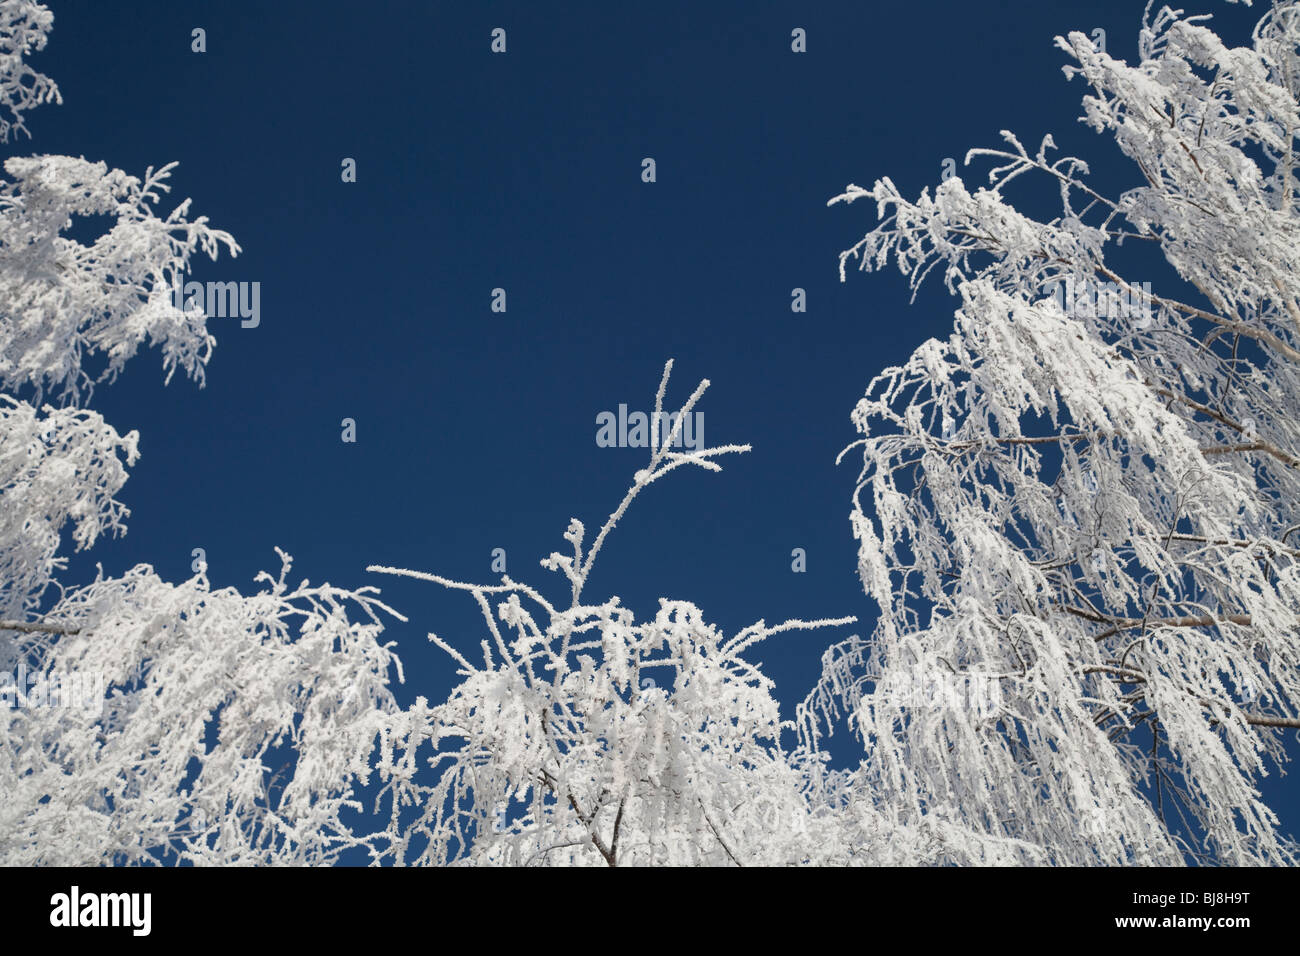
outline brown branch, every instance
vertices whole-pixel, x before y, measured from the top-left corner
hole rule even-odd
[[[1161,619],[1139,618],[1124,618],[1109,616],[1060,603],[1059,608],[1068,613],[1092,622],[1111,625],[1109,629],[1093,636],[1095,641],[1099,641],[1125,630],[1149,627],[1209,627],[1224,623],[1229,623],[1249,627],[1252,622],[1251,616],[1243,614],[1229,614],[1217,617],[1207,615],[1178,617]]]
[[[1061,609],[1071,614],[1096,623],[1112,623],[1115,619],[1103,615],[1098,612],[1077,608],[1070,605],[1061,604]]]
[[[586,826],[593,845],[605,860],[608,865],[612,867],[616,865],[613,853],[603,845],[596,828],[594,817],[587,817],[581,811],[573,794],[569,792],[568,797],[571,806],[581,822]]]
[[[1289,728],[1300,728],[1300,719],[1291,718],[1258,717],[1246,715],[1246,723],[1258,726],[1280,727]]]
[[[1137,672],[1130,669],[1120,668],[1104,665],[1098,665],[1084,668],[1081,673],[1101,673],[1112,674],[1118,677],[1122,678],[1122,682],[1129,683],[1146,683],[1146,678]]]
[[[737,858],[721,835],[718,829],[713,822],[702,799],[699,801],[705,819],[717,840],[724,850],[729,858],[739,867],[743,867],[743,865]]]
[[[1295,468],[1300,467],[1300,459],[1285,452],[1269,443],[1261,441],[1216,446],[1201,446],[1200,451],[1205,455],[1228,454],[1255,451],[1263,452],[1275,458],[1290,467]]]
[[[1212,539],[1204,536],[1183,534],[1170,534],[1166,540],[1221,546],[1229,546],[1239,548],[1251,548],[1258,547],[1271,552],[1287,554],[1291,556],[1300,557],[1300,551],[1293,549],[1277,547],[1265,542],[1222,538]]]
[[[80,633],[80,628],[68,628],[55,625],[37,624],[0,620],[0,630],[12,630],[27,633],[45,633],[61,635],[74,635]]]
[[[626,802],[626,797],[620,800],[615,819],[610,846],[610,856],[609,860],[611,867],[616,865],[621,823]]]
[[[1245,427],[1228,418],[1220,412],[1193,400],[1184,395],[1159,386],[1149,380],[1143,383],[1157,393],[1172,400],[1180,402],[1216,420],[1240,433],[1244,433]]]

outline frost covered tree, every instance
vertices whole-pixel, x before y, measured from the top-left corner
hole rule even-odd
[[[289,557],[256,594],[210,588],[204,568],[182,584],[165,583],[147,564],[79,586],[61,579],[60,535],[66,531],[79,551],[124,528],[127,509],[117,497],[138,454],[138,434],[121,435],[96,412],[81,407],[96,381],[111,380],[144,343],[160,348],[168,379],[177,368],[200,383],[213,346],[202,311],[176,309],[169,294],[198,250],[214,258],[222,245],[237,254],[233,238],[188,215],[188,199],[163,217],[156,213],[171,167],[137,178],[79,158],[38,156],[6,159],[0,190],[0,389],[0,449],[0,793],[0,864],[203,863],[320,863],[363,841],[343,820],[357,808],[353,793],[394,702],[389,680],[402,674],[390,646],[378,643],[383,606],[372,587],[353,591],[288,583]],[[0,7],[0,138],[22,129],[25,110],[58,97],[56,86],[24,64],[23,55],[43,48],[53,17],[40,3],[5,0]],[[65,234],[77,218],[107,215],[112,225],[87,245]]]
[[[841,255],[841,279],[850,262],[872,271],[894,262],[915,287],[936,268],[961,303],[950,337],[921,344],[906,363],[877,375],[853,413],[863,462],[852,511],[861,581],[883,610],[873,636],[842,641],[827,653],[822,681],[801,707],[801,725],[811,747],[843,716],[866,748],[852,785],[907,824],[932,819],[957,827],[939,855],[951,862],[979,862],[984,849],[964,836],[978,832],[1026,864],[1294,864],[1298,851],[1258,792],[1258,780],[1285,762],[1284,736],[1300,726],[1300,211],[1296,196],[1297,135],[1300,131],[1300,3],[1276,2],[1260,18],[1247,47],[1229,48],[1200,18],[1167,8],[1144,13],[1136,65],[1100,53],[1082,32],[1056,40],[1073,62],[1064,73],[1089,85],[1081,119],[1131,160],[1134,188],[1108,196],[1079,158],[1055,156],[1050,134],[1034,152],[1005,132],[1006,149],[972,149],[965,162],[991,160],[988,186],[973,189],[956,176],[908,201],[887,177],[867,188],[851,185],[831,203],[874,200],[881,224]],[[1042,178],[1059,197],[1059,208],[1036,218],[1008,198],[1021,176]],[[907,695],[919,678],[992,688],[979,708],[962,694]],[[1169,269],[1158,276],[1134,271],[1135,249],[1157,251]]]
[[[584,595],[595,558],[635,498],[653,482],[684,465],[720,470],[716,457],[749,449],[735,444],[677,453],[673,441],[708,386],[703,380],[679,411],[665,416],[663,403],[672,363],[666,364],[650,421],[650,460],[589,544],[584,523],[573,518],[564,537],[571,551],[551,554],[541,565],[564,576],[568,591],[560,601],[506,575],[497,585],[464,584],[433,574],[376,566],[371,571],[428,580],[474,598],[487,628],[475,661],[433,633],[428,636],[456,662],[462,681],[443,703],[431,707],[424,698],[394,718],[382,738],[376,811],[387,807],[392,823],[372,847],[375,862],[483,865],[849,865],[942,862],[941,849],[951,841],[978,848],[987,862],[1015,861],[1014,841],[991,837],[955,822],[906,819],[857,788],[851,774],[829,770],[826,755],[799,743],[796,724],[781,719],[772,681],[743,655],[772,634],[848,624],[853,618],[769,625],[761,620],[731,636],[721,633],[692,602],[662,599],[655,617],[641,621],[614,596],[594,603]]]
[[[394,819],[381,857],[403,863],[526,865],[768,864],[824,861],[844,852],[840,815],[817,786],[808,753],[786,747],[794,725],[781,720],[771,681],[741,655],[766,637],[785,631],[843,624],[846,620],[753,625],[729,637],[718,631],[692,603],[662,599],[655,618],[641,622],[615,597],[591,603],[583,595],[593,564],[608,536],[641,491],[676,468],[691,465],[718,472],[717,456],[748,451],[746,444],[673,452],[674,443],[709,383],[704,380],[676,414],[665,414],[663,404],[672,364],[666,364],[650,422],[651,458],[589,545],[583,523],[574,518],[564,536],[572,553],[552,553],[541,565],[567,579],[567,600],[553,602],[537,589],[504,576],[500,585],[466,585],[436,575],[378,566],[370,570],[428,580],[474,597],[488,629],[477,664],[435,635],[429,635],[456,662],[462,681],[445,702],[431,708],[422,697],[386,734],[380,766]],[[438,773],[429,783],[418,782],[425,752]],[[398,810],[416,806],[417,818],[406,826]]]

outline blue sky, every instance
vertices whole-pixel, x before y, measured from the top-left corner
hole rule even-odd
[[[772,2],[239,4],[142,0],[129,4],[49,1],[57,19],[49,47],[33,63],[60,83],[65,103],[31,115],[32,138],[8,151],[79,154],[134,173],[176,160],[173,195],[236,237],[244,254],[196,266],[195,279],[261,282],[261,325],[213,318],[218,345],[204,390],[178,379],[163,387],[159,355],[145,352],[91,402],[120,430],[139,429],[142,456],[121,496],[132,510],[129,535],[91,552],[110,574],[145,561],[172,581],[189,577],[192,548],[204,547],[213,584],[250,590],[257,570],[277,568],[276,544],[295,556],[296,576],[351,587],[376,583],[411,622],[389,627],[409,668],[402,699],[441,696],[454,682],[451,665],[423,639],[430,630],[464,648],[479,643],[477,609],[464,596],[365,573],[374,563],[488,582],[492,549],[504,548],[512,577],[549,585],[536,561],[557,548],[571,515],[596,529],[620,499],[645,451],[597,447],[594,421],[599,411],[648,408],[665,359],[677,359],[670,397],[682,401],[702,376],[714,383],[702,404],[707,442],[751,442],[753,453],[725,460],[722,475],[680,471],[642,495],[601,554],[587,597],[615,594],[644,614],[663,596],[691,600],[728,631],[757,620],[858,615],[867,634],[876,610],[860,587],[848,517],[856,467],[833,459],[855,436],[848,414],[872,377],[951,325],[954,302],[936,283],[912,304],[898,273],[839,279],[837,256],[875,224],[869,205],[825,207],[846,184],[890,175],[906,196],[938,181],[943,159],[997,143],[1004,127],[1033,144],[1050,131],[1062,149],[1098,161],[1098,182],[1116,192],[1133,182],[1114,146],[1076,123],[1083,84],[1064,79],[1053,35],[1104,28],[1111,54],[1134,56],[1142,0],[1060,5],[1031,2],[893,4]],[[791,708],[814,681],[830,634],[779,636],[756,653]],[[1240,43],[1253,16],[1216,2],[1218,27]],[[1274,800],[1292,821],[1300,801],[1284,781]],[[507,54],[488,51],[493,27],[507,30]],[[357,159],[358,182],[340,182],[342,158]],[[790,52],[792,28],[806,29],[808,53]],[[190,52],[192,28],[206,29],[207,53]],[[791,313],[792,288],[806,289],[808,312]],[[806,549],[807,573],[791,572],[791,549]],[[642,158],[656,159],[657,183],[641,182]],[[340,441],[342,418],[356,420],[357,443]],[[489,310],[496,287],[507,290],[508,312]]]

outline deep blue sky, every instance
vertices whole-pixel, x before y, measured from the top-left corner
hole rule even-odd
[[[874,374],[950,328],[954,303],[936,283],[911,306],[900,275],[837,277],[837,255],[875,224],[870,205],[825,207],[846,184],[888,175],[910,196],[939,180],[941,163],[1012,129],[1033,146],[1049,131],[1063,149],[1097,161],[1100,182],[1115,192],[1133,183],[1115,148],[1076,123],[1083,84],[1065,82],[1053,35],[1103,27],[1111,54],[1133,58],[1143,0],[1060,5],[1024,0],[898,4],[729,2],[582,3],[48,2],[57,17],[49,48],[33,62],[59,82],[65,102],[31,114],[32,139],[8,150],[79,154],[135,173],[176,159],[173,194],[240,241],[242,256],[197,264],[195,278],[262,282],[261,327],[212,319],[218,343],[205,390],[178,379],[164,389],[157,353],[142,354],[92,402],[120,431],[140,430],[142,456],[121,496],[132,509],[129,534],[92,552],[110,574],[145,561],[172,581],[189,577],[192,548],[205,548],[213,585],[250,589],[257,570],[276,569],[275,544],[295,555],[296,576],[348,586],[376,583],[412,623],[389,628],[409,666],[403,699],[446,693],[453,668],[423,640],[428,630],[473,649],[482,631],[467,597],[365,573],[373,562],[489,582],[491,549],[505,547],[513,577],[549,584],[536,560],[561,547],[568,518],[579,516],[594,534],[644,460],[644,450],[597,448],[596,413],[650,405],[664,360],[677,359],[671,396],[682,401],[702,376],[714,382],[702,405],[708,442],[752,442],[753,453],[725,461],[722,475],[679,471],[641,496],[602,554],[586,596],[615,594],[646,615],[662,596],[692,600],[728,631],[755,620],[860,615],[865,634],[876,611],[859,586],[848,516],[857,465],[833,459],[855,436],[848,414]],[[756,653],[791,706],[810,687],[831,634],[778,637]],[[1255,15],[1213,2],[1220,28],[1240,43]],[[508,53],[490,54],[490,30],[507,29]],[[341,158],[357,159],[358,183],[340,183]],[[492,288],[507,289],[508,313],[489,311]],[[808,53],[790,52],[791,28],[807,30]],[[807,314],[789,311],[793,287],[807,289]],[[808,573],[791,573],[792,548],[807,549]],[[341,418],[357,420],[357,444],[340,441]],[[641,159],[656,158],[658,182],[641,183]],[[191,28],[207,30],[207,53],[191,53]]]

